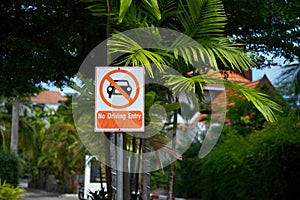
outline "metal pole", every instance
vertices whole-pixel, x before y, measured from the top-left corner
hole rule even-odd
[[[123,133],[121,132],[119,132],[117,136],[118,145],[119,149],[117,149],[117,183],[117,200],[123,200],[123,150],[122,152],[123,146]]]

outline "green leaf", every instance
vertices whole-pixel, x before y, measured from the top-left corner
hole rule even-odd
[[[179,8],[181,12],[177,15],[180,25],[172,27],[192,38],[200,44],[201,44],[201,48],[190,42],[184,42],[181,37],[180,40],[174,41],[174,48],[176,48],[176,53],[180,52],[186,63],[191,63],[194,61],[201,61],[210,65],[210,67],[218,68],[217,58],[218,60],[219,58],[223,65],[232,69],[247,69],[254,65],[254,63],[246,53],[239,47],[245,44],[234,44],[230,43],[229,38],[225,37],[225,26],[227,20],[222,1],[218,0],[212,0],[208,1],[202,0],[191,0],[187,1],[181,0],[179,4]],[[174,53],[175,59],[179,56]],[[193,55],[192,59],[189,55]]]
[[[180,103],[179,102],[175,102],[175,103],[164,104],[163,107],[165,108],[166,112],[169,112],[177,110],[180,108]]]
[[[179,75],[167,74],[163,76],[167,79],[166,83],[172,90],[174,93],[178,93],[182,91],[184,91],[188,93],[193,92],[195,92],[195,83],[192,78],[188,78],[181,75]]]
[[[149,91],[151,92],[147,92],[145,95],[145,108],[146,112],[148,112],[150,108],[153,104],[156,96],[156,93],[153,91]]]
[[[269,99],[268,95],[263,93],[256,89],[245,86],[238,85],[237,83],[227,82],[229,81],[224,81],[224,84],[234,91],[235,95],[239,95],[240,94],[242,95],[249,101],[260,111],[267,121],[272,122],[278,121],[277,120],[277,118],[274,112],[275,111],[283,112],[282,111],[282,109],[280,105],[273,101]]]
[[[160,20],[161,18],[161,14],[158,4],[157,0],[142,0],[146,8],[154,15],[157,20]]]
[[[126,12],[130,6],[132,1],[133,0],[120,0],[120,6],[119,17],[118,22],[121,23],[126,13]]]
[[[123,53],[127,55],[119,60],[114,64],[119,65],[121,65],[125,63],[125,65],[138,66],[144,66],[146,70],[146,72],[152,76],[153,76],[152,68],[151,64],[153,63],[160,71],[163,71],[164,66],[168,64],[167,60],[164,58],[169,55],[164,52],[160,50],[152,50],[152,51],[144,49],[143,48],[136,40],[122,33],[119,33],[115,35],[108,41],[108,45],[110,46],[109,51],[110,54],[119,53]],[[147,32],[144,33],[147,34]]]

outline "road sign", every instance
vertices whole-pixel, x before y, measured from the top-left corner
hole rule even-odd
[[[140,67],[96,67],[95,110],[95,132],[114,131],[119,131],[126,132],[130,131],[135,132],[140,132],[144,131],[144,68]]]

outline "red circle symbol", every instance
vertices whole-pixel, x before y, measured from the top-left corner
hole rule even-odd
[[[103,77],[100,83],[99,88],[100,96],[104,103],[110,107],[120,109],[126,108],[130,106],[135,102],[138,97],[139,93],[139,83],[136,77],[130,72],[126,70],[122,69],[117,69],[109,72]],[[131,77],[135,84],[136,88],[134,97],[132,98],[124,91],[122,87],[119,86],[117,82],[113,79],[110,76],[117,73],[122,73],[126,74],[130,77]],[[121,93],[121,95],[128,101],[123,105],[115,105],[108,101],[103,94],[104,82],[107,81]]]

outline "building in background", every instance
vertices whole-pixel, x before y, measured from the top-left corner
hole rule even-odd
[[[30,99],[34,106],[39,106],[45,109],[52,109],[56,110],[62,102],[64,102],[68,100],[68,98],[62,95],[59,91],[44,90],[35,96],[32,96]]]
[[[228,111],[229,107],[235,106],[234,102],[230,101],[231,97],[237,96],[236,94],[232,93],[232,91],[227,88],[222,84],[204,84],[204,92],[206,97],[205,102],[207,108],[197,112],[194,115],[190,120],[186,121],[178,114],[178,127],[181,129],[186,129],[187,124],[190,128],[193,127],[201,126],[197,128],[199,128],[203,131],[207,129],[207,127],[202,127],[203,125],[208,123],[210,111],[210,105],[214,104],[215,105],[223,107]],[[216,74],[216,78],[220,78],[220,79],[239,84],[239,85],[259,90],[275,90],[274,86],[266,74],[261,78],[259,80],[253,81],[253,74],[252,70],[245,71],[239,72],[240,71],[221,70],[217,74],[216,71],[210,70],[207,74]],[[229,123],[230,120],[227,115],[225,122]],[[218,113],[214,113],[216,114],[212,117],[218,117]],[[194,110],[198,110],[194,108],[189,109]]]

